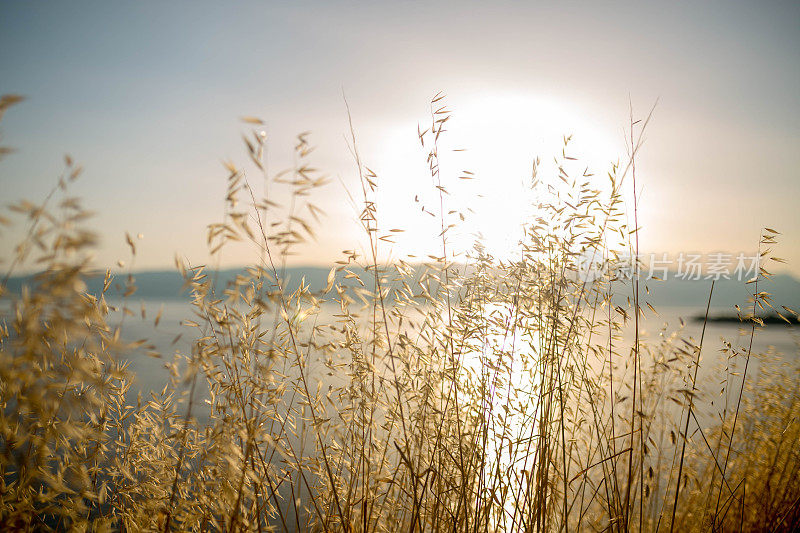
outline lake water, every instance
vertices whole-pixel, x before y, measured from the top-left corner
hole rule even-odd
[[[163,356],[159,358],[148,357],[142,349],[130,355],[131,369],[136,375],[135,390],[146,392],[150,390],[160,391],[168,381],[168,375],[164,367],[165,362],[170,361],[176,351],[184,355],[191,354],[192,339],[197,335],[197,329],[184,325],[185,320],[196,320],[190,302],[172,300],[168,301],[145,300],[136,303],[128,302],[127,306],[135,314],[126,316],[119,310],[111,313],[109,323],[122,325],[122,337],[128,340],[148,339]],[[709,322],[706,326],[698,383],[710,378],[723,367],[728,366],[728,356],[722,352],[723,340],[746,352],[750,341],[751,327],[744,323]],[[704,309],[684,307],[668,307],[658,309],[658,315],[647,309],[640,323],[640,337],[643,343],[653,343],[677,330],[681,330],[681,336],[696,343],[700,342],[703,323],[693,320],[695,316],[704,314]],[[752,354],[771,352],[774,361],[795,365],[798,361],[798,341],[800,337],[796,327],[782,324],[769,324],[762,328],[757,328],[753,341]],[[319,321],[335,320],[334,314],[338,312],[338,307],[331,304],[323,304]],[[623,331],[623,344],[632,344],[634,335],[631,319]],[[730,314],[732,310],[727,308],[712,308],[709,315]],[[758,359],[752,358],[747,375],[758,370]],[[158,327],[154,327],[154,320],[161,309],[161,316]],[[744,358],[740,357],[732,363],[741,365]]]

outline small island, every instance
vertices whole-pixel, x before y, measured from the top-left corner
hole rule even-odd
[[[773,313],[756,316],[757,322],[761,322],[761,325],[774,324],[782,324],[787,326],[791,326],[800,323],[797,316]],[[733,314],[720,314],[707,317],[707,322],[712,323],[750,323],[751,318],[745,315]],[[701,314],[692,316],[692,320],[696,322],[702,322],[706,321],[706,316]]]

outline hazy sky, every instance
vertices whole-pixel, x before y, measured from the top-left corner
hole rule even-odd
[[[250,129],[238,119],[251,114],[265,119],[271,172],[292,163],[293,135],[307,130],[316,149],[311,161],[332,178],[317,203],[327,211],[316,243],[304,248],[297,263],[326,263],[353,245],[356,214],[343,187],[355,190],[356,169],[344,138],[349,129],[342,91],[350,104],[362,159],[381,176],[380,212],[386,225],[412,228],[398,253],[423,252],[412,244],[434,231],[422,221],[414,197],[431,185],[415,132],[428,118],[430,97],[443,90],[454,113],[448,142],[468,148],[443,160],[443,171],[452,177],[467,167],[481,176],[485,211],[475,220],[488,239],[508,238],[525,208],[515,191],[536,155],[551,159],[564,133],[575,133],[577,151],[603,176],[609,162],[622,157],[630,100],[639,119],[659,100],[637,168],[641,192],[642,249],[657,252],[753,251],[762,225],[784,233],[777,254],[787,259],[793,272],[800,272],[800,4],[793,2],[608,3],[604,2],[147,2],[3,2],[0,6],[0,92],[26,95],[27,100],[7,113],[0,125],[2,144],[18,150],[0,163],[0,200],[42,199],[55,182],[68,152],[87,169],[73,190],[94,213],[103,240],[97,259],[99,267],[127,258],[124,232],[143,233],[136,268],[168,268],[177,252],[195,262],[205,261],[205,226],[222,218],[226,174],[221,161],[247,162],[240,135]],[[232,250],[224,261],[237,265],[253,259],[255,253]],[[0,237],[4,256],[16,233]]]

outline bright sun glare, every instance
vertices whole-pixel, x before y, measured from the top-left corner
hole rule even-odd
[[[597,188],[602,187],[610,164],[618,160],[623,151],[621,135],[615,135],[594,124],[589,118],[557,101],[528,95],[495,93],[461,100],[447,98],[443,102],[453,114],[438,142],[442,184],[449,194],[444,196],[444,212],[449,214],[446,224],[456,223],[457,227],[448,233],[448,257],[469,250],[479,234],[486,251],[497,258],[508,259],[517,257],[523,222],[535,215],[529,187],[534,159],[540,158],[538,176],[550,183],[557,173],[554,157],[561,157],[565,135],[573,135],[566,155],[580,158],[573,166],[594,173]],[[425,159],[431,146],[422,147],[416,136],[417,125],[405,123],[388,132],[378,150],[374,168],[379,176],[378,210],[383,229],[403,229],[396,233],[393,256],[427,259],[428,255],[441,256],[439,195]],[[429,126],[430,117],[422,117],[418,124],[423,132]]]

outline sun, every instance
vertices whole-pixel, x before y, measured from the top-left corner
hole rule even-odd
[[[437,143],[440,176],[431,176],[428,155],[432,148],[432,138],[428,134],[424,147],[416,134],[430,125],[430,117],[423,117],[418,124],[405,123],[388,126],[376,153],[374,169],[378,175],[378,218],[382,231],[391,233],[383,250],[388,259],[400,257],[421,260],[442,256],[442,231],[446,230],[446,250],[449,259],[459,260],[480,240],[486,252],[498,259],[507,260],[517,258],[524,225],[535,213],[535,200],[530,189],[534,161],[539,159],[538,172],[540,178],[557,182],[558,164],[554,159],[564,156],[565,137],[571,137],[566,152],[571,166],[604,176],[611,163],[617,160],[624,149],[621,135],[614,135],[592,118],[586,111],[551,98],[525,94],[497,92],[444,99],[442,103],[453,113]],[[443,190],[440,198],[439,180]]]

